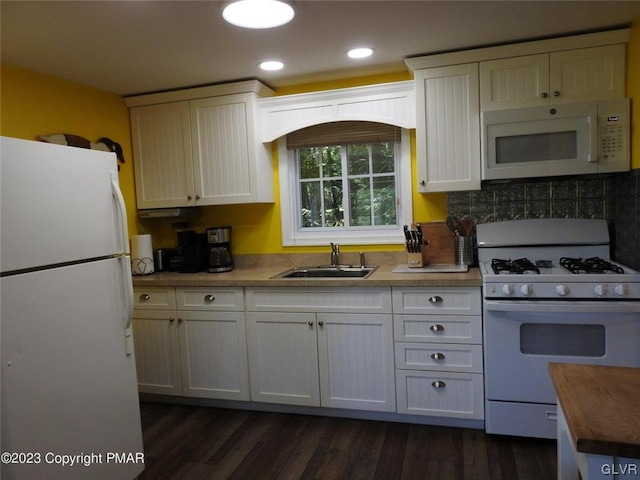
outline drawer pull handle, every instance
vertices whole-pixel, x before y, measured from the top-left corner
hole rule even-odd
[[[441,296],[435,295],[430,297],[429,297],[428,301],[432,304],[437,304],[443,302],[443,298]]]
[[[431,354],[431,358],[435,360],[441,360],[445,359],[445,355],[441,353],[437,352]]]
[[[147,294],[145,293],[140,295],[140,300],[144,302],[144,301],[148,301],[150,298],[151,297]]]
[[[435,388],[442,388],[446,387],[446,383],[442,381],[438,380],[437,380],[433,382],[432,383],[431,385]]]
[[[204,298],[206,302],[211,302],[215,301],[215,296],[209,294],[204,297]]]
[[[433,324],[435,325],[432,325],[428,328],[433,332],[439,332],[444,331],[444,327],[442,325],[438,324]]]

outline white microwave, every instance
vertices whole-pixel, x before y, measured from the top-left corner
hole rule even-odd
[[[503,110],[487,111],[482,113],[482,180],[571,175],[626,171],[630,170],[630,98],[621,98],[599,101]]]

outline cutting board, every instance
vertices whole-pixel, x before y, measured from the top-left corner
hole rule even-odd
[[[429,243],[424,247],[425,253],[429,264],[454,264],[455,260],[454,247],[454,239],[445,222],[415,222],[420,224],[423,232],[423,236]],[[415,227],[414,223],[411,227]]]
[[[468,271],[468,265],[442,264],[433,264],[431,263],[423,267],[417,268],[412,268],[405,264],[400,264],[392,270],[392,273],[464,273]]]

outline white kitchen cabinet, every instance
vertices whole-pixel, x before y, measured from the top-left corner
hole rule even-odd
[[[133,147],[137,208],[151,208],[195,206],[195,199],[189,107],[188,102],[174,102],[155,105],[143,106],[132,108],[130,112]]]
[[[139,392],[235,400],[249,400],[245,322],[242,289],[198,289],[148,288],[134,290],[133,330],[139,388]]]
[[[256,129],[257,114],[256,95],[251,93],[244,93],[190,101],[193,160],[197,205],[208,205],[270,202],[274,202],[273,177],[270,146],[259,141]]]
[[[393,299],[397,407],[398,413],[454,418],[482,420],[484,416],[483,360],[482,337],[481,294],[479,287],[416,288],[393,288]]]
[[[249,400],[249,388],[244,314],[240,312],[209,312],[178,310],[177,315],[177,323],[183,396],[236,400]]]
[[[325,407],[346,408],[373,411],[382,411],[395,412],[395,392],[393,352],[392,318],[390,314],[353,314],[323,313],[317,315],[318,348],[320,381],[321,405]]]
[[[559,51],[541,54],[498,59],[480,62],[480,95],[482,111],[575,102],[599,100],[624,97],[626,44],[616,44],[603,46]]]
[[[270,145],[261,142],[257,122],[258,113],[257,98],[274,93],[256,80],[173,92],[125,98],[131,114],[137,201],[138,209],[268,202],[274,202],[273,177]]]
[[[138,384],[138,392],[145,393],[172,395],[182,395],[182,387],[178,333],[176,322],[176,312],[172,310],[134,310],[132,322]]]
[[[389,288],[256,288],[246,290],[247,323],[251,394],[252,400],[279,403],[377,411],[395,412],[392,321],[391,314],[391,293]]]
[[[247,333],[249,360],[251,401],[296,405],[315,406],[320,405],[320,396],[318,374],[318,356],[316,331],[317,327],[315,313],[268,312],[247,312]]]
[[[417,127],[416,137],[417,149],[417,190],[421,193],[480,189],[480,127],[479,84],[478,63],[415,70],[414,74],[415,84]]]

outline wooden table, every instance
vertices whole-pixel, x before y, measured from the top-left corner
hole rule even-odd
[[[558,397],[558,480],[577,480],[579,471],[583,480],[640,479],[640,368],[614,367],[560,363],[549,363],[549,371]]]

